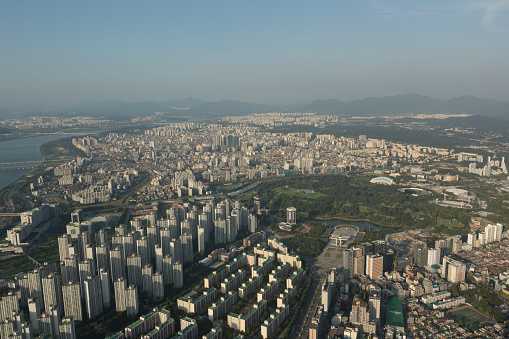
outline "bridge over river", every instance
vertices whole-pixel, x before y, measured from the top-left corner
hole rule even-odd
[[[13,162],[4,163],[0,163],[0,172],[5,171],[11,171],[25,169],[31,169],[35,168],[45,161],[43,160],[38,160],[34,161]]]

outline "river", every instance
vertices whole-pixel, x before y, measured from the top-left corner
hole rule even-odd
[[[43,144],[53,140],[69,137],[73,135],[98,133],[102,131],[84,131],[84,132],[65,134],[48,135],[24,138],[11,140],[0,142],[0,163],[31,161],[43,160],[44,159],[38,148]],[[30,169],[24,169],[26,170],[4,171],[0,171],[0,189],[1,189],[17,180],[22,176],[30,171]]]

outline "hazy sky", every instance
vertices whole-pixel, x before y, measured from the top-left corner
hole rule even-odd
[[[351,100],[367,97],[414,93],[444,99],[467,94],[509,101],[509,0],[343,1],[241,1],[190,1],[184,0],[146,1],[24,1],[1,1],[0,9],[0,106],[33,102],[63,104],[86,100],[118,99],[131,101],[175,99],[191,96],[204,100],[230,99],[266,103],[300,103],[320,98]]]

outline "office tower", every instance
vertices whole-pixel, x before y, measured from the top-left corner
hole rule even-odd
[[[155,255],[156,271],[158,271],[162,272],[162,267],[163,251],[161,245],[156,245],[155,248]]]
[[[295,225],[296,223],[296,208],[292,207],[288,207],[286,210],[286,216],[287,222],[288,224]]]
[[[163,273],[159,271],[156,271],[152,276],[153,290],[153,294],[154,300],[159,301],[161,301],[164,297],[164,290]]]
[[[427,261],[428,249],[426,243],[418,241],[413,243],[413,264],[418,267],[424,267],[427,265]]]
[[[163,281],[164,285],[172,284],[173,280],[173,261],[171,255],[165,255],[163,258]]]
[[[155,257],[155,253],[154,249],[157,244],[159,243],[158,228],[155,226],[150,226],[148,227],[147,228],[147,243],[149,251],[150,258],[152,259]]]
[[[101,244],[101,245],[95,248],[96,258],[95,265],[98,273],[103,269],[109,271],[110,267],[110,260],[109,253],[110,255],[109,245],[105,244]]]
[[[192,236],[189,234],[182,234],[181,237],[182,246],[183,260],[184,263],[191,262],[193,261],[193,247]]]
[[[380,294],[379,292],[375,290],[371,290],[370,293],[369,302],[368,300],[369,304],[370,321],[373,320],[377,322],[377,327],[380,327],[381,311],[381,303]]]
[[[62,286],[62,290],[64,309],[65,316],[68,317],[72,316],[77,322],[83,320],[82,313],[82,307],[80,291],[80,284],[77,282],[71,282]]]
[[[82,294],[81,294],[84,299],[85,296],[85,292],[84,283],[88,278],[93,276],[92,265],[92,263],[88,260],[79,263],[79,279],[82,290]]]
[[[176,261],[173,265],[173,279],[174,287],[177,288],[181,288],[183,285],[183,265],[180,261]]]
[[[393,250],[388,248],[384,254],[384,272],[392,272],[394,269],[395,254]]]
[[[364,275],[365,273],[365,265],[366,261],[363,250],[364,250],[363,247],[358,246],[354,246],[353,248],[352,246],[353,254],[353,275]]]
[[[137,315],[139,310],[138,295],[137,287],[133,285],[129,285],[125,291],[125,305],[127,313],[127,316],[130,317]]]
[[[141,262],[141,257],[138,255],[133,255],[127,258],[127,280],[129,285],[141,286],[142,267]]]
[[[353,276],[353,257],[354,253],[352,249],[350,248],[351,249],[347,249],[343,250],[342,259],[342,266],[346,276],[351,277]]]
[[[249,215],[248,222],[248,227],[250,232],[253,233],[257,232],[257,219],[256,215]]]
[[[162,250],[163,252],[163,256],[171,253],[170,246],[171,238],[172,240],[171,232],[170,228],[162,228],[161,227],[160,232],[161,242],[160,240]]]
[[[370,277],[372,279],[377,279],[383,276],[383,256],[379,254],[371,254],[366,257],[366,275]]]
[[[141,238],[137,240],[137,253],[141,258],[142,267],[145,265],[150,263],[150,253],[148,247],[148,238],[146,237],[141,237]]]
[[[227,224],[226,226],[227,221],[222,219],[220,220],[216,220],[215,223],[215,243],[218,244],[222,244],[226,243],[227,238],[226,240]]]
[[[64,260],[64,264],[65,265],[61,266],[62,282],[64,284],[66,284],[72,281],[73,282],[77,282],[79,281],[79,277],[78,258],[77,256],[71,255],[71,256],[65,259]]]
[[[95,277],[90,277],[84,281],[84,298],[87,315],[89,319],[93,319],[99,316],[103,311],[103,303],[101,281],[99,276],[93,276]]]
[[[37,319],[41,316],[42,312],[42,308],[38,305],[41,303],[37,302],[37,297],[28,299],[28,311],[30,322],[35,325],[37,325]],[[38,328],[34,328],[35,331],[39,330]]]
[[[76,332],[75,328],[74,319],[73,317],[64,317],[61,322],[59,326],[60,335],[60,339],[76,339]]]
[[[103,304],[105,308],[109,308],[111,304],[110,276],[108,270],[106,269],[100,269],[99,274],[100,279],[101,283],[101,288],[103,300]]]
[[[182,247],[181,240],[180,238],[174,238],[170,243],[170,254],[172,257],[174,261],[182,261],[183,259]]]
[[[121,277],[114,282],[115,303],[116,311],[118,312],[122,312],[126,310],[126,295],[127,283],[125,279],[126,278]]]
[[[44,299],[44,308],[46,313],[50,313],[51,306],[57,306],[61,314],[63,314],[63,302],[62,297],[60,277],[57,273],[51,273],[46,277],[42,279],[42,284]]]
[[[198,228],[198,250],[200,254],[204,254],[205,252],[205,228],[204,228],[200,226]]]
[[[152,289],[153,285],[152,281],[153,269],[151,264],[146,264],[142,269],[142,289],[147,292],[152,293]]]
[[[95,233],[95,238],[96,246],[100,246],[104,244],[108,244],[107,238],[107,234],[104,229],[102,229]]]
[[[429,250],[428,248],[428,252],[427,259],[428,257],[427,265],[428,269],[431,269],[431,266],[440,264],[440,256],[441,252],[440,248],[430,248]]]
[[[110,251],[110,267],[111,277],[113,281],[115,281],[119,278],[125,276],[124,261],[122,248],[121,246],[115,248]]]
[[[20,307],[17,294],[14,291],[10,290],[7,295],[2,296],[0,300],[0,319],[12,319],[12,314],[18,312],[20,309]]]
[[[68,246],[72,244],[71,236],[68,234],[64,234],[58,237],[58,246],[59,250],[60,262],[63,262],[65,258],[69,258]]]
[[[373,247],[373,254],[379,254],[383,255],[386,253],[387,247],[386,242],[382,240],[375,240],[377,241],[372,241],[371,243]]]

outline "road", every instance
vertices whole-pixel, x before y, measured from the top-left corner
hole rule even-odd
[[[321,300],[319,295],[320,285],[320,276],[316,275],[314,280],[303,309],[306,312],[301,312],[297,321],[297,324],[294,329],[291,336],[292,339],[303,338],[308,338],[308,331],[312,317],[311,316],[315,309],[319,300]],[[307,319],[306,323],[303,322]]]

